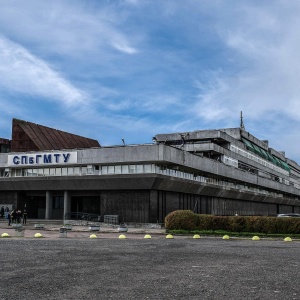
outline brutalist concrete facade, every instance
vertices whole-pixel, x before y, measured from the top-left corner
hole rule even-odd
[[[160,134],[154,137],[153,144],[109,147],[101,147],[86,149],[70,149],[39,152],[13,152],[0,154],[0,205],[11,204],[22,210],[26,206],[30,217],[52,219],[62,218],[71,212],[89,213],[101,216],[108,215],[118,215],[121,222],[162,223],[169,212],[179,209],[190,209],[197,213],[221,215],[262,215],[273,216],[279,213],[300,212],[300,168],[297,163],[285,157],[283,153],[270,148],[267,141],[261,141],[239,127],[234,129],[207,130],[184,133]],[[263,150],[268,152],[269,160],[248,150],[255,144],[262,155],[267,155]]]

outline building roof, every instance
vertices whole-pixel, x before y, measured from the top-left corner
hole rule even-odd
[[[11,153],[12,152],[39,151],[50,150],[72,149],[77,148],[83,148],[100,147],[100,143],[96,140],[84,137],[48,127],[18,119],[13,119],[12,128]]]

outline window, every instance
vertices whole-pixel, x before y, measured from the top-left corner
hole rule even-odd
[[[147,173],[151,173],[152,171],[152,165],[144,165],[144,172]]]
[[[114,166],[108,166],[108,174],[113,174],[114,172]]]
[[[74,175],[80,175],[80,167],[74,167]]]
[[[122,165],[122,174],[128,174],[129,173],[129,169],[128,165]]]
[[[82,175],[87,175],[87,167],[86,166],[84,167],[83,165],[82,170]]]
[[[115,173],[117,174],[121,174],[122,172],[121,166],[119,165],[117,166],[115,166]]]
[[[87,168],[87,174],[89,175],[93,175],[94,173],[94,167],[92,165],[88,165]]]
[[[135,172],[136,166],[134,165],[129,165],[129,173],[135,173],[136,171]]]
[[[143,173],[143,165],[136,165],[136,172],[139,173]]]
[[[74,169],[71,167],[67,168],[68,170],[68,175],[73,175],[74,173]]]
[[[64,208],[64,197],[62,196],[54,196],[53,199],[53,208],[56,209],[60,209]]]
[[[102,166],[101,169],[101,174],[107,174],[108,173],[107,166]]]

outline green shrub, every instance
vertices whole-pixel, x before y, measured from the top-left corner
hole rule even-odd
[[[198,228],[199,224],[199,220],[198,216],[191,211],[189,210],[178,210],[172,212],[166,216],[165,221],[165,225],[166,229],[170,229],[176,230],[174,229],[181,230],[195,230]]]
[[[171,230],[204,231],[223,231],[240,233],[241,232],[252,232],[268,234],[300,234],[300,218],[283,218],[259,216],[217,216],[200,214],[196,214],[189,210],[176,210],[165,217],[165,225],[166,229]]]

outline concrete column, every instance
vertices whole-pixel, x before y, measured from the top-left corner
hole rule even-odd
[[[50,191],[46,191],[46,206],[45,215],[45,219],[51,219],[52,217],[52,211],[53,203],[52,192]]]
[[[70,213],[71,211],[71,198],[69,192],[70,191],[64,191],[64,220],[65,218],[66,213]]]

